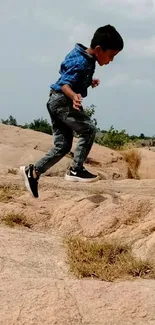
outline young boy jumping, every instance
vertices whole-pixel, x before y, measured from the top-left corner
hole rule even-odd
[[[124,45],[123,39],[114,27],[110,25],[106,25],[97,29],[91,41],[90,47],[88,48],[80,44],[76,44],[74,49],[67,55],[60,68],[60,77],[56,83],[51,85],[50,97],[47,104],[47,108],[51,118],[54,140],[54,147],[34,165],[24,166],[20,168],[25,180],[25,185],[34,197],[38,198],[38,182],[40,175],[44,173],[66,155],[71,150],[74,130],[80,137],[74,155],[72,167],[70,167],[66,174],[65,179],[69,181],[73,181],[90,182],[98,180],[98,177],[85,169],[83,165],[90,151],[94,141],[96,132],[95,126],[89,117],[84,113],[82,105],[82,98],[87,97],[87,90],[89,86],[95,87],[99,85],[99,80],[92,78],[95,71],[96,62],[101,66],[106,65],[113,61],[114,57],[123,49]]]

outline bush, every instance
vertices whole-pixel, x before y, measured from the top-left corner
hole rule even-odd
[[[111,126],[109,130],[107,132],[104,137],[100,139],[98,143],[110,148],[115,149],[120,149],[122,146],[130,141],[130,137],[129,136],[126,132],[125,130],[120,130],[122,131],[115,130],[113,126]]]
[[[17,122],[15,118],[11,115],[10,115],[8,119],[4,120],[5,119],[1,119],[1,122],[6,125],[10,125],[17,126]]]
[[[52,134],[52,130],[51,126],[46,119],[40,118],[42,119],[38,118],[40,119],[35,119],[34,121],[29,124],[25,124],[24,128],[26,128],[41,132],[46,133],[51,135]]]
[[[97,122],[96,118],[93,117],[95,113],[95,105],[91,104],[93,105],[89,105],[91,106],[89,107],[84,108],[84,111],[93,122],[95,125],[96,126],[97,126]]]

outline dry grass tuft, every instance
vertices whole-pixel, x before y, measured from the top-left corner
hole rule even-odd
[[[139,179],[138,172],[139,167],[141,162],[141,156],[138,150],[134,149],[131,149],[127,151],[122,152],[124,151],[121,152],[121,153],[124,157],[125,161],[128,163],[129,169],[128,178],[132,178]]]
[[[17,169],[13,169],[12,167],[12,169],[8,169],[8,173],[10,174],[17,175]]]
[[[4,216],[2,220],[5,224],[6,225],[13,228],[14,227],[17,225],[22,226],[29,228],[31,228],[31,224],[27,222],[27,220],[25,216],[26,215],[14,213],[9,213]]]
[[[81,240],[81,239],[70,238],[67,242],[68,248],[68,257],[71,270],[78,278],[91,277],[97,278],[104,281],[113,281],[117,279],[126,278],[134,278],[138,277],[145,278],[155,278],[155,269],[154,265],[147,261],[142,261],[137,259],[132,255],[131,250],[128,246],[117,245],[116,243],[106,243],[108,242],[99,243]]]
[[[10,185],[6,186],[0,185],[0,202],[7,203],[12,200],[15,196],[18,196],[22,194],[23,193],[23,189],[19,188],[21,187],[15,186],[8,186]]]
[[[120,147],[121,152],[122,151],[126,150],[127,152],[127,150],[136,149],[137,147],[137,143],[131,142],[129,142]]]

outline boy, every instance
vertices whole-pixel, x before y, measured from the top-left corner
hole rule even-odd
[[[54,138],[54,147],[42,158],[34,165],[24,166],[21,167],[21,173],[23,174],[25,181],[25,185],[34,197],[38,197],[38,180],[41,174],[54,165],[68,153],[69,153],[72,145],[74,131],[81,136],[80,138],[75,151],[72,167],[70,167],[65,177],[66,180],[71,181],[91,182],[98,180],[97,176],[92,174],[83,167],[83,165],[90,151],[94,141],[96,132],[96,128],[90,119],[84,112],[81,103],[83,98],[87,96],[87,89],[90,85],[93,88],[99,85],[99,79],[92,79],[95,69],[96,61],[101,66],[108,64],[113,61],[114,57],[122,50],[124,46],[123,39],[113,26],[107,24],[106,26],[98,28],[94,35],[89,48],[87,48],[80,44],[76,44],[75,48],[68,54],[63,62],[62,61],[60,72],[61,75],[59,79],[56,83],[51,85],[50,97],[47,104],[47,108],[51,118]]]

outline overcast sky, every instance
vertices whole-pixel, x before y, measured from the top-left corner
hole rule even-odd
[[[59,66],[64,57],[74,46],[76,42],[82,43],[86,46],[90,46],[90,41],[95,30],[99,27],[109,23],[115,26],[124,38],[125,48],[109,66],[101,67],[97,66],[95,76],[99,78],[101,82],[99,87],[93,90],[90,88],[88,97],[83,101],[84,105],[96,104],[96,117],[98,121],[98,126],[102,129],[106,129],[113,125],[118,129],[125,129],[130,133],[151,135],[155,134],[155,94],[154,90],[155,80],[155,0],[94,0],[91,5],[89,0],[64,0],[0,0],[0,37],[1,41],[0,58],[0,118],[7,118],[10,114],[16,117],[18,123],[30,122],[35,118],[43,117],[49,119],[46,109],[50,84],[56,81],[59,76]]]

